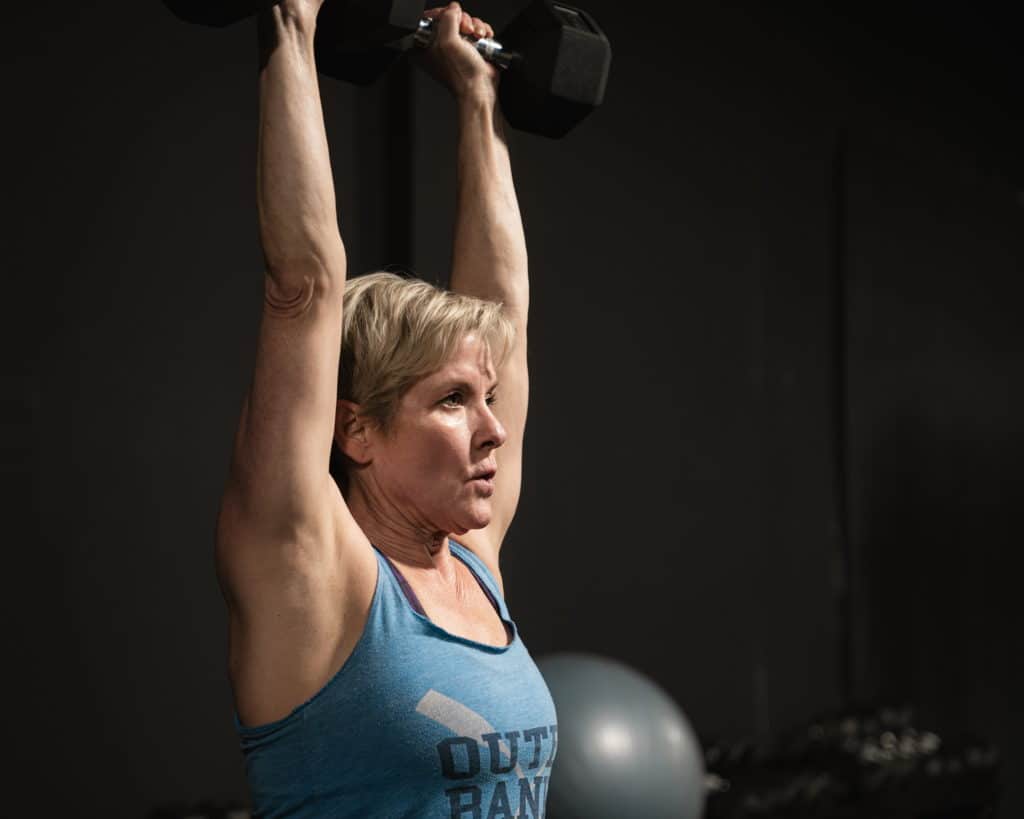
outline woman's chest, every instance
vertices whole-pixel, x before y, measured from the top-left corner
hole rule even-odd
[[[511,638],[511,629],[506,626],[494,604],[479,585],[472,581],[476,588],[471,588],[461,594],[451,593],[444,594],[428,588],[417,588],[410,583],[428,619],[435,625],[456,636],[491,646],[507,646]]]

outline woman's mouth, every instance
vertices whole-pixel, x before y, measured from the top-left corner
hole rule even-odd
[[[480,477],[471,480],[470,482],[483,491],[488,496],[494,492],[494,485],[493,478]]]

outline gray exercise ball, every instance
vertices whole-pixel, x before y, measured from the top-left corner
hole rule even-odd
[[[696,819],[702,816],[705,796],[703,753],[688,719],[667,693],[645,676],[621,662],[591,654],[563,653],[544,656],[536,661],[556,705],[559,740],[549,782],[546,817],[553,819]]]

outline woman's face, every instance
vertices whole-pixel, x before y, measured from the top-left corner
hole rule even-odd
[[[487,344],[474,333],[464,337],[451,360],[436,372],[421,379],[402,398],[389,436],[375,435],[370,470],[379,501],[418,528],[457,534],[487,526],[491,518],[491,497],[494,491],[493,473],[490,481],[474,479],[483,472],[492,473],[497,469],[493,451],[506,441],[506,432],[492,411],[497,378]]]

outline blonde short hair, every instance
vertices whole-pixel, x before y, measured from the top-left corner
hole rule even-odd
[[[464,336],[475,332],[487,342],[495,369],[499,368],[511,350],[515,339],[515,327],[498,303],[451,292],[419,279],[400,276],[389,272],[375,272],[347,280],[344,290],[342,336],[337,398],[360,404],[360,413],[388,433],[402,397],[418,380],[442,367],[452,356]],[[331,473],[344,489],[348,460],[334,444],[331,457]]]

